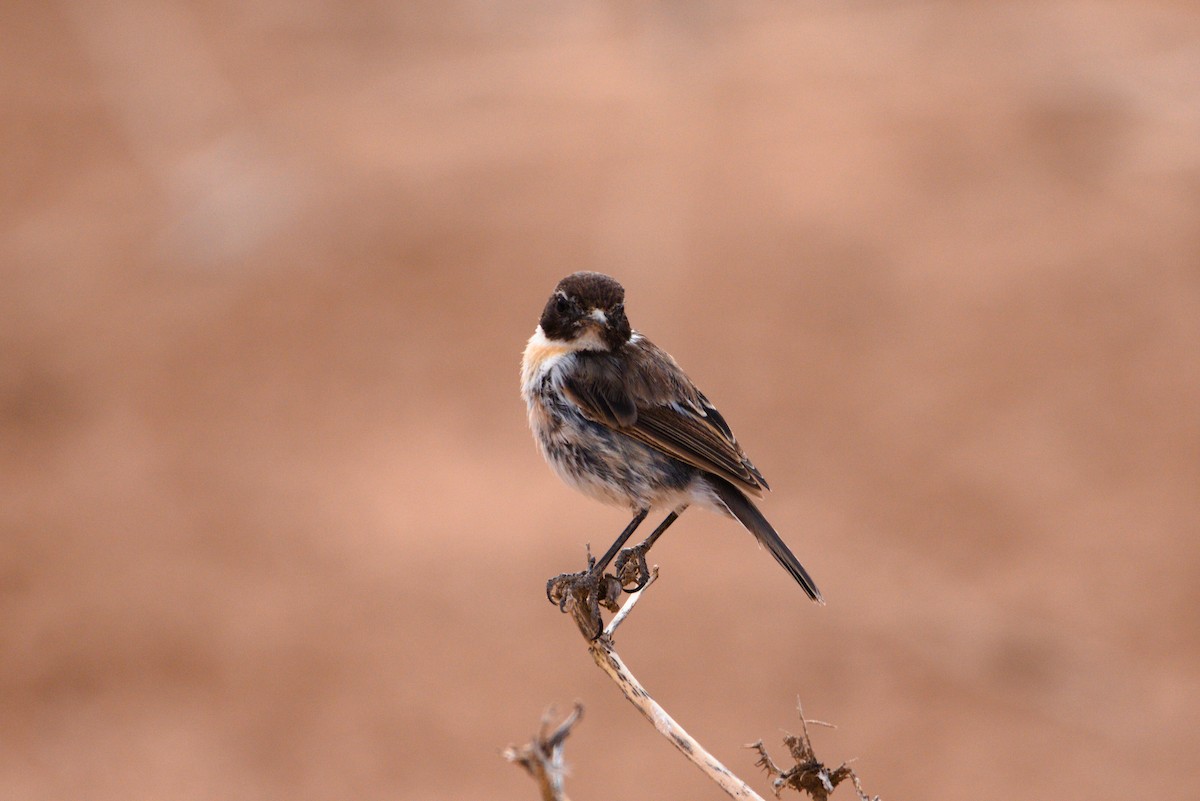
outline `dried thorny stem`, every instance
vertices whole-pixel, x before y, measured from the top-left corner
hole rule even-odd
[[[538,783],[543,801],[569,801],[563,788],[565,769],[563,754],[565,739],[582,715],[583,707],[576,701],[573,711],[560,723],[551,730],[550,724],[554,714],[553,707],[544,713],[537,735],[528,743],[520,747],[510,746],[503,752],[504,758],[523,767]]]
[[[625,696],[664,737],[732,798],[744,801],[764,801],[746,783],[731,772],[682,728],[650,695],[631,672],[615,650],[612,636],[659,574],[656,567],[644,586],[629,597],[597,636],[596,631],[602,625],[587,599],[568,598],[563,608],[571,613],[589,646],[589,651],[597,665],[614,681]],[[807,724],[821,721],[806,721],[801,710],[802,736],[787,735],[784,740],[796,764],[785,772],[772,761],[761,741],[749,746],[759,751],[758,766],[764,767],[772,778],[776,797],[787,786],[808,794],[816,801],[825,801],[839,784],[849,778],[861,801],[879,801],[878,797],[871,799],[862,790],[856,774],[845,764],[831,771],[815,757],[809,738]],[[519,749],[509,748],[504,755],[523,766],[538,780],[544,801],[563,801],[562,780],[562,742],[582,710],[577,704],[576,712],[552,733],[547,733],[548,722],[544,719],[542,731],[534,742]]]
[[[783,788],[788,787],[807,794],[815,801],[826,801],[840,783],[849,779],[861,801],[879,801],[878,796],[873,799],[866,795],[855,772],[845,763],[831,770],[815,756],[806,724],[811,723],[832,727],[828,723],[805,719],[802,708],[798,701],[798,710],[802,726],[801,736],[789,734],[785,736],[784,743],[788,748],[795,764],[787,770],[780,769],[769,755],[761,739],[745,747],[758,750],[759,756],[756,765],[764,768],[772,780],[773,791],[778,798]]]

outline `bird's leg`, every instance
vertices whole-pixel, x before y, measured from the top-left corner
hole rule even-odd
[[[618,553],[621,548],[649,513],[649,509],[645,508],[637,512],[635,516],[593,568],[597,572],[602,572]]]
[[[622,586],[628,593],[636,592],[644,587],[649,580],[650,576],[646,555],[655,542],[686,508],[684,506],[671,512],[655,530],[640,544],[620,551],[614,565],[614,572]],[[632,584],[632,589],[626,586]]]
[[[621,590],[620,582],[610,577],[606,580],[603,574],[605,569],[648,514],[649,509],[641,509],[598,562],[588,553],[588,570],[576,573],[564,573],[548,580],[546,589],[548,601],[559,606],[561,611],[566,611],[568,599],[574,599],[577,606],[588,609],[594,639],[601,630],[599,605],[603,604],[611,610],[615,611]]]

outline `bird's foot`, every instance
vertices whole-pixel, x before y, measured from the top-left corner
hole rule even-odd
[[[627,592],[632,593],[637,592],[644,588],[650,579],[650,572],[645,555],[649,549],[644,543],[620,551],[615,560],[614,567],[614,573],[622,588]]]
[[[585,636],[591,640],[597,639],[603,630],[600,605],[614,612],[619,608],[618,600],[622,591],[621,584],[615,576],[606,575],[595,569],[595,560],[589,555],[589,569],[575,573],[564,573],[548,580],[546,590],[548,600],[559,607],[561,611],[571,613]]]

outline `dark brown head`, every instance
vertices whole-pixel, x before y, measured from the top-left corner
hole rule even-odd
[[[615,350],[630,339],[632,330],[624,311],[624,289],[617,281],[603,274],[594,272],[577,272],[561,280],[546,305],[540,320],[541,331],[550,340],[574,343],[601,350]]]

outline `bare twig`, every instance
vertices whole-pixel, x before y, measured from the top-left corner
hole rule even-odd
[[[528,743],[520,747],[510,746],[503,752],[504,757],[511,762],[517,763],[533,776],[539,787],[543,801],[569,801],[563,788],[563,779],[565,772],[563,749],[566,737],[582,715],[583,707],[576,701],[573,711],[551,731],[550,723],[554,713],[553,707],[544,714],[537,735]]]
[[[663,736],[731,797],[745,801],[764,801],[748,785],[731,772],[678,724],[648,693],[617,654],[613,644],[612,635],[657,576],[657,569],[644,587],[630,596],[615,615],[599,638],[589,643],[589,650],[596,664],[614,681],[625,696],[651,723]]]
[[[646,590],[658,579],[658,570],[656,565],[651,571],[648,581],[638,590],[630,595],[626,602],[622,605],[605,628],[603,634],[610,639],[618,627],[625,619]]]

